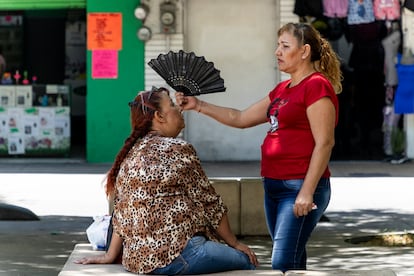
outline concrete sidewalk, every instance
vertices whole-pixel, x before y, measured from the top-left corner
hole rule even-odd
[[[108,163],[101,163],[95,164],[86,163],[84,159],[80,158],[73,158],[69,159],[55,158],[0,158],[0,173],[32,173],[37,174],[41,173],[60,174],[105,174],[110,168],[112,164]],[[330,163],[330,167],[333,177],[414,177],[414,161],[396,165],[380,161],[334,161]],[[260,177],[260,162],[256,161],[248,161],[246,162],[203,162],[203,167],[209,177]]]
[[[0,275],[57,275],[70,254],[75,244],[87,242],[85,231],[92,221],[92,216],[106,214],[107,206],[102,185],[109,164],[87,164],[81,161],[51,162],[46,160],[32,164],[14,160],[13,162],[0,162],[0,203],[6,203],[28,208],[40,217],[40,221],[0,221]],[[308,269],[317,270],[350,269],[368,270],[391,269],[400,275],[414,275],[414,256],[412,247],[370,247],[346,243],[347,238],[357,237],[392,231],[414,231],[414,207],[412,203],[414,192],[414,162],[396,165],[380,162],[332,162],[332,199],[326,214],[330,221],[319,223],[308,247]],[[258,162],[235,162],[233,163],[205,163],[204,167],[209,177],[258,177],[260,173]],[[243,241],[255,248],[261,263],[260,269],[270,269],[271,241],[267,236],[243,237]]]

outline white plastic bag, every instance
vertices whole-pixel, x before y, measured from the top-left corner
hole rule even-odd
[[[111,216],[107,215],[103,215],[105,216],[95,216],[93,217],[94,221],[87,229],[86,231],[88,239],[94,250],[104,250],[106,246],[107,234]]]

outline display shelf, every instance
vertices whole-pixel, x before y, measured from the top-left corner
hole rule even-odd
[[[71,136],[69,87],[62,85],[35,85],[31,86],[7,85],[8,86],[0,85],[0,156],[20,155],[33,156],[45,156],[68,155],[70,150],[70,144]]]

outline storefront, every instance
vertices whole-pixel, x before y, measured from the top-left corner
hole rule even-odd
[[[85,16],[85,1],[0,1],[0,19],[1,53],[6,62],[6,72],[2,72],[2,78],[0,87],[1,107],[0,111],[1,125],[0,156],[70,156],[73,150],[84,148],[85,126],[85,96],[78,93],[80,86],[85,91],[86,81],[85,77],[86,59],[85,29],[86,25]]]
[[[137,39],[136,32],[141,22],[134,17],[133,12],[139,1],[124,1],[118,4],[113,1],[59,0],[41,0],[35,1],[21,0],[11,1],[0,0],[0,43],[3,49],[2,54],[6,60],[6,77],[0,85],[0,95],[2,100],[0,110],[0,156],[30,156],[43,157],[54,156],[86,158],[87,162],[112,162],[116,153],[129,133],[129,111],[126,104],[143,86],[143,43]],[[121,38],[122,44],[116,51],[115,75],[107,76],[98,75],[92,76],[91,67],[94,63],[92,56],[100,49],[87,49],[87,34],[86,29],[87,13],[104,15],[115,14],[120,17],[123,27],[117,35]]]

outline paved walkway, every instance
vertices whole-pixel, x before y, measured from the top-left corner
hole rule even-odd
[[[57,275],[68,257],[75,244],[87,242],[85,230],[92,221],[92,216],[103,214],[108,210],[102,187],[105,173],[109,168],[110,164],[87,164],[80,160],[42,159],[33,161],[29,160],[0,159],[0,203],[6,203],[28,208],[40,217],[40,221],[0,221],[0,275]],[[396,165],[380,162],[332,162],[332,199],[326,214],[330,221],[319,223],[308,247],[309,269],[320,270],[343,269],[392,269],[400,275],[414,275],[414,254],[412,247],[371,247],[346,243],[347,238],[370,235],[392,231],[414,231],[414,208],[412,202],[414,191],[414,162]],[[209,177],[259,177],[259,162],[235,162],[233,163],[205,163],[204,167]],[[270,269],[270,259],[271,243],[268,237],[245,237],[244,241],[254,247],[261,262],[260,269]]]

